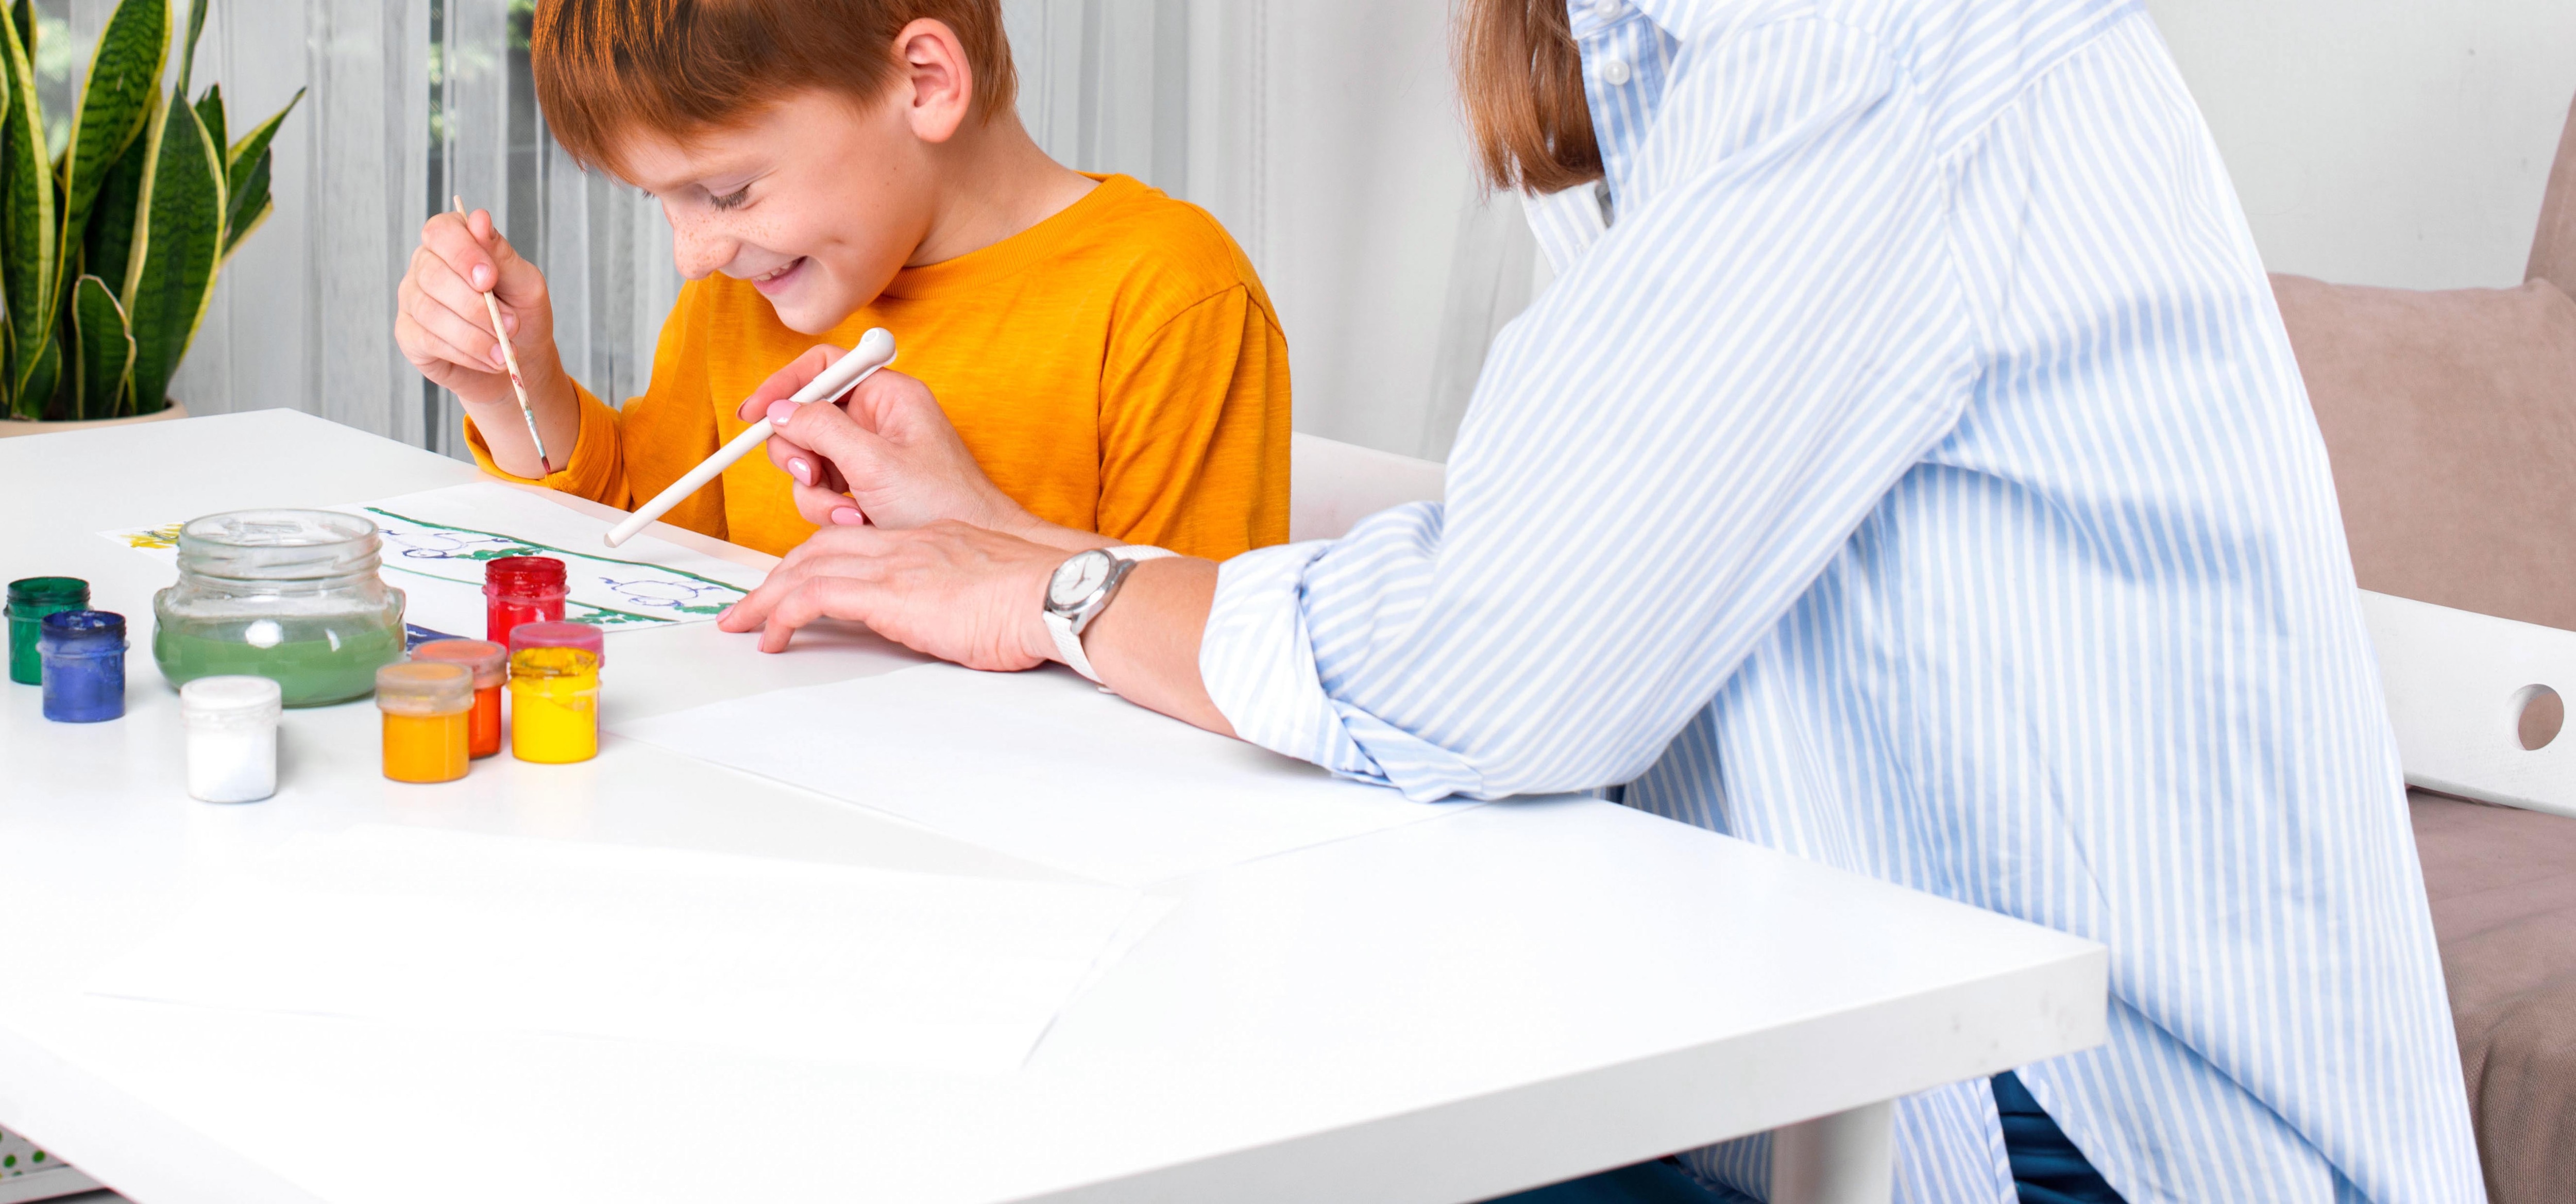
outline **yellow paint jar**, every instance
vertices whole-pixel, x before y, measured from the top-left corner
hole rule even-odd
[[[470,759],[470,722],[473,706],[473,672],[462,664],[430,661],[406,661],[380,667],[375,673],[376,695],[383,722],[383,772],[390,780],[413,783],[439,783],[465,777]]]
[[[569,647],[527,647],[513,652],[510,659],[512,754],[522,761],[554,764],[584,761],[596,756],[598,744],[599,655],[585,649]]]

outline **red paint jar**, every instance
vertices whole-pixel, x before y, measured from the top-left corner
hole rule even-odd
[[[566,568],[562,561],[548,557],[504,557],[486,562],[487,640],[507,646],[511,630],[522,623],[562,621],[565,612]]]

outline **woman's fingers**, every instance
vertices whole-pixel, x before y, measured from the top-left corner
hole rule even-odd
[[[819,526],[854,525],[862,521],[863,508],[850,498],[852,480],[876,480],[886,476],[885,464],[894,451],[878,436],[855,423],[835,405],[773,406],[773,428],[779,432],[770,442],[770,456],[796,483],[792,496],[801,517]]]
[[[837,406],[821,404],[796,405],[782,402],[770,405],[768,415],[777,438],[791,446],[780,467],[796,475],[792,460],[817,455],[830,462],[846,481],[866,481],[881,475],[893,449],[878,435],[860,425]],[[821,479],[820,465],[809,465],[809,475],[814,482]]]
[[[844,349],[825,344],[817,344],[764,380],[738,408],[738,417],[745,422],[756,421],[765,415],[772,403],[787,399],[810,382],[844,353]]]
[[[792,499],[800,516],[819,527],[859,526],[866,523],[865,515],[844,489],[825,484],[812,487],[798,486],[792,493]]]
[[[819,577],[802,581],[781,596],[762,627],[759,642],[762,651],[773,653],[786,651],[796,630],[818,619],[829,617],[865,622],[868,583],[844,577]]]
[[[817,562],[846,566],[855,561],[864,561],[883,547],[874,529],[826,530],[793,549],[762,583],[718,619],[720,630],[747,632],[764,624],[783,596],[815,574]]]

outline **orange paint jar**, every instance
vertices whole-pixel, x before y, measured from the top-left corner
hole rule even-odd
[[[439,783],[463,778],[469,767],[474,673],[462,664],[437,661],[407,661],[381,667],[376,674],[376,697],[383,721],[383,772],[389,780],[412,783]]]
[[[469,753],[475,760],[497,754],[502,743],[502,695],[508,679],[508,652],[500,645],[486,640],[446,639],[421,644],[412,652],[413,660],[464,664],[473,674],[473,701],[469,721]]]

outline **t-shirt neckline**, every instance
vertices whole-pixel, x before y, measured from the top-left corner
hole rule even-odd
[[[1141,182],[1124,175],[1082,172],[1098,185],[1064,208],[1016,234],[989,245],[943,261],[901,269],[881,292],[883,296],[905,299],[930,299],[943,292],[980,290],[1063,251],[1070,241],[1063,233],[1095,218],[1096,212],[1143,189]]]

